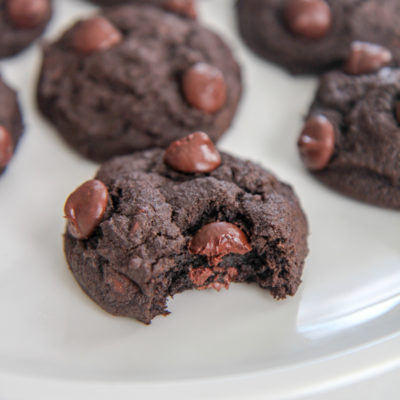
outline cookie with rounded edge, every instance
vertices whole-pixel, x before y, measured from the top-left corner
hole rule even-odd
[[[37,92],[38,103],[41,111],[56,127],[66,141],[81,154],[96,161],[102,161],[114,156],[155,147],[167,147],[171,141],[181,138],[195,130],[205,130],[215,142],[229,128],[236,112],[242,89],[240,68],[227,44],[217,35],[190,18],[182,18],[157,8],[143,5],[127,5],[107,9],[97,16],[78,22],[64,33],[60,39],[44,48],[43,62]]]

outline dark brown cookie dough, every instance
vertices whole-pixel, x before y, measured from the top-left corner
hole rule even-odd
[[[389,49],[393,56],[391,65],[399,65],[400,59],[400,26],[398,22],[400,15],[400,2],[395,0],[243,0],[237,0],[237,9],[240,31],[247,44],[257,53],[264,58],[285,67],[293,74],[318,73],[341,66],[348,57],[351,43],[355,41],[369,42],[383,46]]]
[[[196,0],[90,0],[93,2],[98,4],[102,6],[114,6],[124,4],[129,4],[140,3],[145,4],[152,5],[163,8],[165,10],[170,11],[182,16],[195,19],[197,16]]]
[[[41,35],[45,28],[51,16],[52,9],[51,4],[51,0],[0,0],[0,58],[11,56],[16,54],[25,48]]]
[[[4,172],[14,153],[23,131],[23,123],[16,92],[4,83],[0,76],[0,175]]]
[[[241,76],[239,67],[226,44],[215,34],[198,24],[195,20],[179,17],[154,7],[139,5],[129,5],[108,9],[100,16],[75,25],[56,42],[44,48],[44,59],[38,87],[38,101],[40,109],[56,126],[67,142],[83,155],[97,161],[105,160],[113,156],[154,147],[166,147],[170,142],[198,129],[207,131],[215,142],[229,127],[241,96]]]
[[[307,223],[294,192],[261,167],[217,151],[205,134],[196,133],[172,145],[167,150],[155,149],[113,159],[102,166],[95,179],[84,184],[66,201],[65,212],[69,220],[65,240],[65,252],[71,270],[84,291],[105,310],[113,314],[135,318],[148,324],[155,316],[167,314],[166,303],[169,297],[188,289],[227,288],[231,282],[256,283],[278,299],[295,294],[300,283],[307,250]],[[179,172],[188,168],[192,171],[207,170],[207,173],[196,172],[188,173]],[[168,166],[173,159],[173,167]]]
[[[353,76],[340,72],[331,72],[322,76],[316,97],[299,140],[300,151],[303,161],[318,179],[333,188],[356,199],[384,207],[400,209],[400,69],[383,68],[377,73]]]

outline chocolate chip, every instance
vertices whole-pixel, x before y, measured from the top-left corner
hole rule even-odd
[[[325,36],[330,30],[332,23],[332,16],[330,6],[323,0],[288,0],[285,9],[285,18],[288,26],[292,32],[310,39],[319,39]]]
[[[224,283],[216,281],[214,282],[212,282],[209,284],[208,285],[197,288],[198,290],[213,289],[219,292],[220,292],[222,288],[228,289],[229,287],[229,283],[224,282]]]
[[[64,210],[68,223],[68,230],[71,235],[78,239],[86,239],[92,234],[103,218],[106,208],[109,196],[107,188],[100,180],[90,180],[78,187],[68,198],[65,204]]]
[[[8,164],[12,157],[13,153],[13,141],[11,136],[9,132],[5,127],[0,125],[0,168],[3,168]]]
[[[326,167],[334,151],[335,139],[334,127],[328,119],[323,115],[319,115],[311,118],[307,121],[299,138],[298,145],[301,157],[306,166],[311,170],[320,170]]]
[[[180,14],[190,18],[195,19],[197,18],[197,12],[196,7],[195,0],[166,0],[163,6],[166,10],[174,12],[178,14]]]
[[[22,29],[31,29],[37,27],[49,18],[51,10],[50,0],[7,0],[6,4],[8,17],[15,26]]]
[[[122,36],[118,29],[109,21],[105,17],[97,16],[80,23],[76,28],[73,34],[72,41],[72,45],[75,50],[83,54],[88,54],[107,50],[119,44],[122,40]]]
[[[228,283],[233,281],[238,276],[238,272],[236,268],[232,267],[229,267],[227,270],[227,275],[225,279],[229,282]]]
[[[217,68],[206,63],[201,62],[193,65],[184,73],[182,84],[185,97],[189,104],[198,109],[206,113],[215,113],[223,107],[226,101],[226,85],[223,73]]]
[[[203,286],[208,279],[215,274],[214,273],[210,268],[191,268],[189,272],[189,278],[195,286]]]
[[[247,239],[243,231],[233,224],[225,222],[215,222],[203,226],[193,237],[189,243],[189,253],[202,255],[206,256],[210,265],[217,265],[225,255],[233,253],[236,254],[245,254],[252,250],[252,248]]]
[[[221,163],[221,157],[208,135],[203,132],[195,132],[185,137],[170,144],[170,145],[166,150],[164,156],[164,162],[177,171],[185,173],[207,173],[216,169]]]
[[[368,73],[376,71],[392,62],[392,55],[390,51],[384,47],[378,45],[365,42],[356,41],[351,44],[351,49],[347,60],[344,66],[344,70],[346,73],[355,75]]]

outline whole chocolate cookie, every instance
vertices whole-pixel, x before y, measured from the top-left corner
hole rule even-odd
[[[318,73],[341,66],[349,56],[351,44],[356,41],[368,42],[386,47],[393,55],[388,64],[399,65],[400,57],[400,28],[398,22],[400,15],[400,2],[395,0],[243,0],[237,0],[237,8],[240,31],[247,44],[257,53],[264,58],[285,67],[293,74]]]
[[[38,89],[38,101],[40,109],[57,127],[67,142],[83,155],[97,161],[105,160],[113,156],[154,147],[166,147],[170,142],[198,129],[206,130],[215,142],[230,125],[241,95],[241,78],[240,69],[226,44],[218,36],[191,19],[183,18],[154,7],[141,5],[126,5],[108,9],[102,15],[77,23],[56,42],[45,47],[43,63]]]
[[[4,83],[4,82],[0,77],[0,174],[2,174],[10,161],[16,149],[19,140],[23,132],[23,123],[16,92]]]
[[[320,80],[319,88],[299,140],[300,153],[305,164],[318,179],[335,189],[351,197],[379,206],[400,209],[400,69],[383,68],[378,72],[369,74],[352,76],[341,72],[326,73]]]
[[[174,12],[182,16],[196,19],[195,18],[197,17],[196,0],[90,0],[93,2],[103,6],[112,6],[124,4],[130,4],[137,3],[148,4],[163,8],[168,11]]]
[[[2,58],[14,55],[24,49],[42,34],[51,16],[52,10],[51,0],[0,0],[0,58]]]
[[[155,316],[167,314],[166,303],[169,297],[188,289],[227,288],[231,282],[253,282],[268,290],[277,300],[295,294],[300,283],[305,258],[307,254],[307,223],[294,192],[261,167],[217,151],[206,134],[197,132],[172,144],[167,150],[155,149],[116,158],[102,165],[95,179],[84,183],[68,199],[65,205],[65,215],[68,221],[65,237],[65,253],[72,273],[85,292],[104,309],[112,314],[131,317],[148,324]]]

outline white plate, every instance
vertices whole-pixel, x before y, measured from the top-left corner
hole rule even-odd
[[[145,395],[150,398],[159,394],[168,399],[212,397],[223,398],[292,398],[378,373],[400,364],[400,214],[354,202],[324,188],[304,171],[296,153],[296,138],[315,88],[316,80],[290,77],[281,70],[257,59],[242,44],[236,32],[232,0],[200,0],[201,18],[227,39],[242,63],[246,90],[234,125],[220,144],[221,148],[261,163],[295,186],[310,221],[310,254],[307,260],[303,283],[297,296],[278,303],[266,292],[253,285],[234,285],[226,292],[188,292],[177,296],[169,302],[170,316],[156,318],[151,326],[106,314],[82,293],[67,268],[62,251],[63,203],[70,191],[94,174],[96,165],[83,160],[66,147],[53,130],[36,112],[34,100],[34,89],[41,53],[36,46],[15,59],[0,62],[5,79],[19,90],[27,127],[16,156],[0,183],[1,208],[0,213],[0,316],[0,398],[60,399],[93,395],[100,399]],[[47,36],[53,37],[76,18],[94,8],[81,1],[55,0],[56,12]]]

